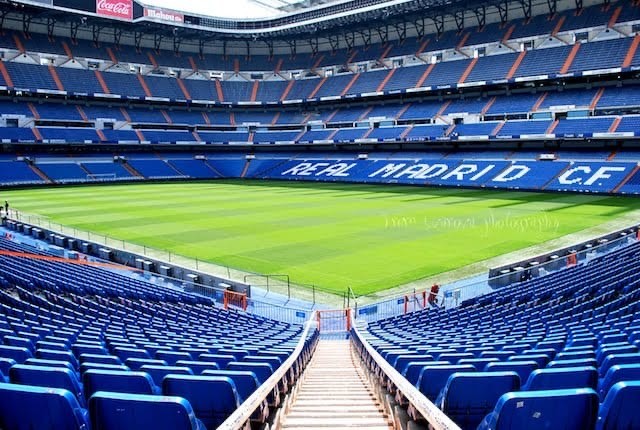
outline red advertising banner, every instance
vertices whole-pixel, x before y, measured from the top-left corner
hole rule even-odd
[[[128,20],[132,20],[133,16],[133,0],[96,0],[96,12],[98,15]]]
[[[184,16],[182,13],[156,8],[144,7],[144,16],[151,18],[169,22],[176,23],[184,23]]]

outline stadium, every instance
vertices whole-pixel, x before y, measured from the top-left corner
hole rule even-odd
[[[0,7],[0,430],[267,429],[640,429],[640,324],[634,317],[640,308],[640,3],[624,0],[247,0],[179,3],[166,0],[4,0]]]

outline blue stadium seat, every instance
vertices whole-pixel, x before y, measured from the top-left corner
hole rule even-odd
[[[105,391],[134,394],[159,394],[159,391],[154,383],[152,378],[146,372],[119,371],[113,370],[90,369],[82,374],[82,380],[85,392],[85,396],[88,400],[96,391]]]
[[[539,364],[534,361],[507,361],[509,362],[488,363],[483,371],[488,372],[492,372],[496,371],[500,372],[509,371],[514,371],[520,376],[521,383],[526,382],[530,374],[535,370],[539,368]]]
[[[211,376],[169,375],[163,379],[162,391],[164,395],[182,397],[190,402],[197,416],[205,425],[208,430],[214,430],[232,413],[239,407],[240,403],[237,391],[233,380],[227,377]]]
[[[148,373],[152,378],[156,386],[162,387],[162,382],[165,376],[170,374],[181,375],[194,375],[194,372],[189,367],[181,366],[148,365],[144,365],[138,370]]]
[[[9,369],[14,365],[16,364],[16,361],[12,359],[8,358],[0,358],[0,370],[7,378],[9,374]]]
[[[599,372],[601,376],[604,376],[612,366],[620,364],[640,364],[640,353],[625,353],[621,354],[611,354],[606,357],[602,362],[599,368]]]
[[[225,354],[215,354],[203,353],[198,356],[199,361],[203,361],[216,362],[221,368],[225,368],[230,362],[237,361],[233,355]]]
[[[129,358],[125,360],[125,365],[131,369],[131,370],[138,371],[142,366],[147,365],[162,365],[167,366],[168,364],[165,360],[149,359],[133,358]]]
[[[450,376],[445,386],[439,395],[435,403],[442,411],[464,430],[475,430],[485,416],[492,411],[498,400],[503,394],[514,391],[518,391],[520,387],[520,379],[516,372],[471,372],[467,373],[455,373]]]
[[[390,362],[398,372],[402,374],[405,370],[407,364],[413,361],[425,361],[434,360],[433,356],[426,354],[417,354],[402,354],[397,356],[394,362]]]
[[[0,428],[15,430],[29,430],[33,429],[44,430],[57,430],[61,429],[76,430],[88,430],[90,425],[86,410],[80,407],[75,397],[70,391],[63,389],[28,386],[13,384],[0,383]]]
[[[249,371],[214,370],[204,370],[202,373],[203,376],[221,376],[231,378],[235,385],[241,403],[245,401],[260,385],[260,383],[254,373]]]
[[[32,353],[27,348],[21,347],[17,347],[4,345],[0,345],[0,357],[14,360],[19,364],[23,363],[28,359],[33,357]]]
[[[177,366],[187,367],[191,369],[195,375],[202,374],[203,371],[208,370],[219,370],[220,368],[218,364],[214,362],[197,361],[189,360],[179,360],[174,364]]]
[[[600,381],[599,388],[599,393],[601,398],[604,399],[612,386],[619,382],[624,381],[640,380],[640,364],[621,364],[612,366],[607,372],[603,379]]]
[[[35,354],[36,357],[42,359],[55,360],[66,361],[70,363],[74,368],[74,369],[78,369],[78,362],[72,352],[68,350],[67,351],[63,351],[44,349],[38,349]]]
[[[598,385],[598,373],[596,369],[592,367],[574,367],[572,368],[560,368],[538,369],[533,371],[526,382],[522,387],[522,391],[550,390],[580,388],[590,388],[596,390]]]
[[[549,429],[580,430],[593,429],[597,421],[599,403],[597,393],[590,389],[572,389],[568,390],[554,390],[508,393],[501,396],[492,412],[486,416],[479,426],[477,430],[534,429]]]
[[[441,366],[426,366],[422,368],[416,386],[430,401],[435,401],[441,391],[445,386],[450,376],[455,373],[460,372],[474,372],[475,368],[471,365],[445,365]]]
[[[640,380],[633,381],[619,382],[612,386],[600,408],[597,426],[597,430],[611,430],[634,429],[640,428],[640,413],[638,413],[638,405],[640,405]]]
[[[469,359],[462,359],[456,364],[469,364],[473,365],[476,369],[476,370],[481,371],[485,368],[488,363],[499,362],[498,358],[473,358]]]
[[[547,367],[551,368],[572,367],[580,367],[585,366],[598,367],[597,359],[593,358],[585,358],[581,359],[561,360],[555,360],[548,363]]]
[[[9,374],[10,382],[16,384],[55,388],[66,389],[76,396],[79,404],[84,407],[84,397],[81,385],[75,373],[67,368],[57,367],[50,367],[27,365],[15,365],[10,370]]]
[[[52,367],[58,367],[68,369],[76,374],[76,370],[68,361],[58,360],[52,360],[33,358],[31,358],[26,360],[24,364],[29,365],[35,366]]]
[[[137,430],[147,428],[157,430],[205,430],[204,424],[197,419],[189,401],[179,397],[101,392],[96,392],[89,401],[92,430]]]
[[[243,371],[249,371],[254,373],[258,379],[261,384],[265,382],[273,373],[273,369],[270,364],[266,363],[235,362],[231,362],[226,366],[226,370]]]
[[[80,374],[84,374],[87,371],[91,369],[104,370],[111,370],[126,371],[131,370],[127,366],[123,365],[109,364],[97,363],[89,362],[85,362],[80,365]]]
[[[182,360],[192,360],[192,356],[186,352],[172,351],[160,350],[155,353],[155,358],[160,360],[164,360],[169,365],[176,365],[177,361]]]
[[[87,362],[95,363],[116,365],[120,365],[124,364],[119,357],[114,355],[98,354],[83,353],[79,356],[79,360],[81,364]]]
[[[451,363],[447,361],[411,361],[405,365],[405,368],[402,374],[412,385],[416,386],[418,382],[419,377],[423,367],[430,366],[451,365]]]

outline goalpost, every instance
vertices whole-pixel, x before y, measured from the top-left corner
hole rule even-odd
[[[115,173],[108,173],[96,174],[88,173],[87,176],[87,181],[113,181],[117,179],[117,177]]]

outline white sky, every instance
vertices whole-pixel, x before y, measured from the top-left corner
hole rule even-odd
[[[217,17],[232,18],[261,18],[270,17],[278,14],[278,11],[257,4],[250,0],[186,0],[181,1],[173,0],[143,0],[144,3],[152,6],[163,7],[169,9]]]

